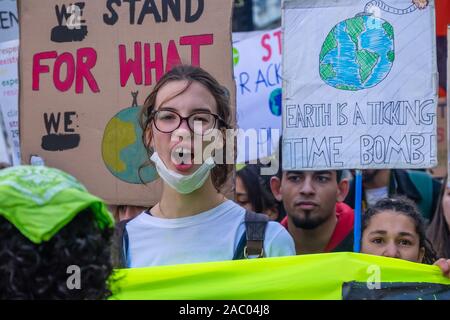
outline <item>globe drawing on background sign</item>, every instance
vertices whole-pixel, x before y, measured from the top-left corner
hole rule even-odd
[[[404,15],[409,14],[419,9],[425,9],[428,5],[428,0],[415,0],[405,9],[395,8],[380,0],[372,0],[365,5],[364,12],[335,25],[326,37],[321,49],[319,59],[319,73],[322,80],[328,85],[337,89],[351,91],[356,91],[371,88],[379,84],[387,77],[391,70],[395,59],[394,28],[389,22],[380,17],[382,11],[395,15]]]
[[[277,88],[271,92],[269,99],[269,105],[271,113],[276,116],[281,116],[282,106],[282,92],[281,88]]]
[[[327,36],[321,50],[319,70],[322,80],[329,85],[337,89],[355,91],[370,88],[375,86],[385,79],[389,73],[395,60],[394,41],[394,31],[392,25],[388,22],[370,15],[361,15],[341,22],[334,27]]]
[[[142,130],[138,122],[138,117],[140,109],[137,103],[137,92],[133,94],[133,102],[132,106],[117,113],[107,124],[104,132],[102,144],[102,155],[104,163],[108,169],[114,176],[123,181],[132,184],[148,183],[156,179],[157,175],[156,170],[150,166],[146,166],[139,170],[144,163],[148,161],[146,150],[142,142]]]

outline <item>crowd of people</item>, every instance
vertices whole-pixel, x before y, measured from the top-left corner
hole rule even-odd
[[[41,166],[21,166],[0,169],[0,299],[82,298],[95,299],[110,296],[109,285],[113,278],[113,268],[129,268],[319,253],[353,251],[354,205],[354,184],[351,172],[331,170],[313,171],[285,171],[280,167],[274,176],[261,175],[262,165],[247,165],[236,173],[235,201],[228,199],[220,190],[233,175],[235,165],[217,162],[213,154],[200,163],[194,163],[194,151],[186,136],[207,135],[215,129],[222,131],[233,128],[229,92],[202,68],[182,65],[174,68],[161,78],[145,101],[140,117],[143,133],[143,142],[163,184],[162,195],[159,202],[149,208],[136,207],[127,205],[110,207],[116,221],[115,234],[113,216],[102,201],[89,193],[75,178],[61,171]],[[406,170],[366,170],[363,177],[364,212],[362,216],[361,253],[438,265],[444,276],[450,277],[450,191],[446,180],[441,182],[425,172]],[[78,266],[82,271],[81,290],[68,290],[68,266]],[[282,163],[280,147],[273,160]],[[226,141],[216,148],[225,149]],[[208,147],[204,142],[201,153]]]

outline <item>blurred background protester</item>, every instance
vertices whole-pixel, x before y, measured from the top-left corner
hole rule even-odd
[[[0,162],[0,170],[3,169],[8,168],[10,165],[4,162]]]
[[[112,212],[116,222],[118,222],[126,220],[130,220],[134,218],[149,208],[139,206],[123,205],[109,205],[108,207],[110,211],[111,212]]]
[[[281,207],[281,203],[276,200],[271,191],[269,182],[271,176],[261,176],[261,171],[262,165],[258,164],[248,164],[236,172],[236,202],[249,211],[266,214],[270,220],[280,222],[285,216],[284,211]]]
[[[102,201],[89,193],[75,178],[59,170],[40,166],[19,166],[0,170],[0,299],[104,299],[111,295],[109,286],[113,284],[111,250],[114,222],[113,218]]]
[[[427,230],[427,236],[432,244],[438,258],[450,258],[450,189],[447,184],[449,179],[446,177],[442,185],[441,191],[438,200],[439,205]]]

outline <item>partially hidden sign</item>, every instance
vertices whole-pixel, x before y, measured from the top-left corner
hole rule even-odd
[[[238,149],[237,162],[242,163],[271,156],[278,146],[281,126],[281,86],[282,82],[281,73],[281,28],[265,31],[233,34],[233,57],[237,96],[237,121],[239,129],[243,129],[242,134],[238,135]],[[256,147],[246,143],[246,139],[250,130],[256,130],[257,142]]]
[[[104,0],[72,2],[57,0],[34,1],[23,0],[18,3],[21,22],[20,71],[20,122],[22,161],[29,164],[31,156],[42,157],[46,165],[59,168],[75,176],[87,186],[89,190],[111,204],[152,205],[158,201],[161,188],[154,167],[148,166],[139,171],[148,158],[142,143],[142,131],[137,122],[137,116],[145,99],[159,78],[175,65],[182,63],[200,66],[208,71],[229,89],[233,98],[235,93],[232,64],[231,25],[232,1],[180,0],[156,0],[136,1]]]
[[[362,0],[330,0],[308,1],[290,0],[284,2],[283,15],[283,82],[283,170],[337,169],[424,168],[437,166],[436,121],[437,93],[437,70],[435,37],[435,10],[433,1],[411,0],[376,1]]]

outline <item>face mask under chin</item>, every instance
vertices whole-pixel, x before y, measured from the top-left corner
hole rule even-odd
[[[154,162],[157,171],[159,175],[171,188],[175,189],[178,193],[183,194],[189,194],[202,187],[210,175],[211,170],[215,167],[215,164],[213,158],[206,159],[200,167],[196,171],[189,175],[183,175],[176,172],[167,168],[166,166],[159,156],[157,152],[154,152],[150,159],[150,160]]]

